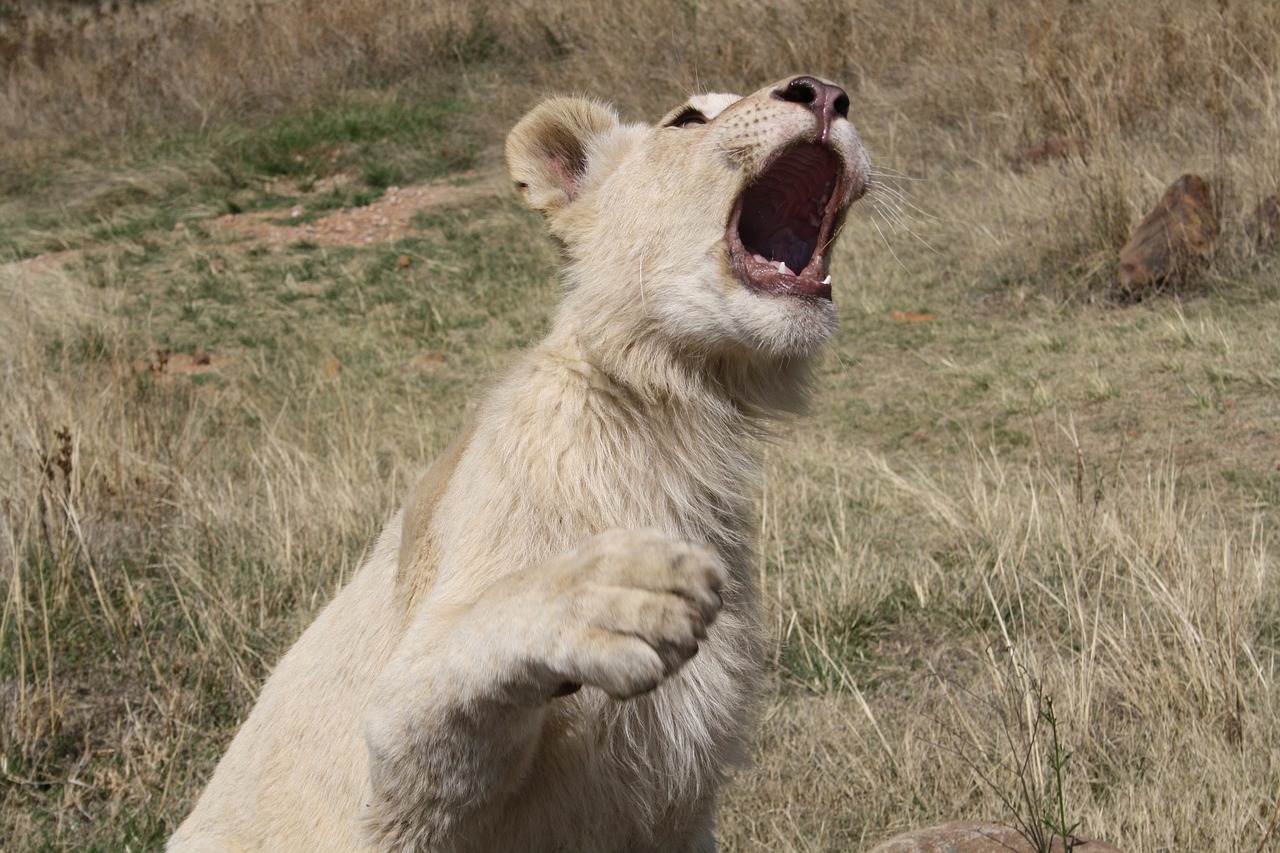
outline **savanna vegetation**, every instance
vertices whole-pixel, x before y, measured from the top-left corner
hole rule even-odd
[[[693,89],[747,91],[800,70],[844,83],[876,171],[876,187],[850,218],[832,272],[843,327],[817,378],[813,413],[768,443],[758,565],[777,648],[755,768],[739,777],[721,812],[725,850],[859,851],[906,828],[964,816],[1003,820],[1036,835],[1071,828],[1135,852],[1280,850],[1280,579],[1273,542],[1280,517],[1280,255],[1253,211],[1280,188],[1280,7],[1271,0],[1029,0],[652,0],[479,3],[462,0],[142,0],[121,4],[0,2],[0,847],[6,850],[156,850],[189,807],[275,660],[350,574],[413,478],[469,415],[468,403],[546,324],[557,293],[555,250],[512,193],[497,191],[503,133],[542,93],[583,92],[614,102],[628,119],[654,119]],[[1126,299],[1115,290],[1117,251],[1168,184],[1187,171],[1208,179],[1222,228],[1213,256],[1174,286]],[[228,215],[302,223],[375,204],[396,187],[442,186],[395,242],[262,242],[226,225]]]

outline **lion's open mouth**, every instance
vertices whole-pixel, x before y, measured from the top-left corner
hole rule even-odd
[[[744,282],[766,293],[831,298],[831,287],[826,265],[826,252],[832,239],[840,205],[837,190],[842,165],[832,149],[816,143],[807,143],[790,148],[777,158],[744,192],[733,209],[727,236],[733,267]]]

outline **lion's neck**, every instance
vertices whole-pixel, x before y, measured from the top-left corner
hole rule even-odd
[[[506,406],[524,409],[532,417],[544,417],[547,431],[564,432],[570,444],[556,450],[559,440],[548,437],[542,452],[564,453],[599,475],[577,484],[577,488],[602,493],[581,496],[603,525],[676,527],[685,536],[712,541],[735,551],[745,548],[760,477],[759,438],[768,428],[764,416],[730,392],[724,380],[699,373],[699,364],[681,363],[641,340],[632,340],[626,352],[605,358],[572,330],[556,329],[531,353],[525,369],[518,371]],[[542,399],[535,405],[526,396],[535,393]],[[560,481],[559,488],[572,489],[576,486]],[[536,375],[555,379],[538,382]]]
[[[713,353],[680,347],[651,329],[628,329],[623,335],[613,330],[614,324],[598,323],[587,329],[562,320],[542,344],[583,362],[648,405],[657,403],[678,407],[684,417],[698,412],[705,417],[722,420],[725,429],[742,428],[744,435],[757,436],[771,432],[776,423],[806,410],[811,369],[809,359],[775,359],[742,350]]]

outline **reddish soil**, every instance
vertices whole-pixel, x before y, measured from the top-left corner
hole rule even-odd
[[[224,215],[212,221],[215,227],[242,233],[273,248],[304,242],[325,246],[362,246],[393,242],[419,232],[411,220],[420,211],[448,207],[486,195],[493,195],[502,190],[500,183],[492,179],[478,178],[473,171],[448,181],[432,182],[406,187],[389,187],[381,198],[367,205],[336,210],[312,222],[302,222],[296,225],[282,224],[281,220],[302,217],[304,208]]]

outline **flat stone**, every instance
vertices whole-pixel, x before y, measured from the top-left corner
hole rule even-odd
[[[914,831],[891,840],[875,848],[871,853],[1035,853],[1034,846],[1014,828],[993,823],[959,821]],[[1072,836],[1069,853],[1122,853],[1118,849],[1106,843]],[[1056,853],[1065,853],[1061,839],[1053,839],[1052,850]]]

